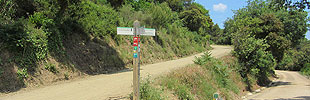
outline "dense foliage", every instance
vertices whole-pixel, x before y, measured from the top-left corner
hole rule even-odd
[[[305,64],[308,58],[302,58],[297,61],[295,56],[303,56],[304,51],[298,50],[306,47],[297,47],[305,39],[305,35],[308,26],[307,21],[309,21],[307,17],[308,13],[298,6],[290,6],[288,1],[281,2],[281,0],[249,0],[247,6],[236,11],[232,19],[228,19],[225,23],[224,33],[228,33],[231,34],[231,41],[235,48],[234,51],[234,55],[238,58],[240,63],[242,66],[240,70],[241,75],[245,78],[247,78],[247,74],[254,75],[258,78],[258,82],[264,85],[264,84],[268,83],[268,76],[273,73],[273,69],[277,68],[282,69],[287,65],[293,66],[295,67],[290,69],[300,70],[303,65],[297,65],[300,64]],[[287,6],[278,6],[285,4]],[[296,53],[296,50],[301,52]]]

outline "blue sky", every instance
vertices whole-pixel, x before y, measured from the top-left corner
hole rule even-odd
[[[214,23],[216,23],[222,28],[224,28],[224,22],[227,18],[231,18],[234,15],[233,10],[237,10],[246,6],[247,4],[246,0],[196,0],[194,1],[202,5],[208,10],[210,11],[209,13],[211,17],[212,18]],[[310,32],[308,31],[306,35],[306,38],[310,40]],[[310,14],[307,15],[310,16]]]

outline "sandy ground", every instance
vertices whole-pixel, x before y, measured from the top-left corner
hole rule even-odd
[[[20,91],[0,96],[0,100],[97,100],[116,99],[116,98],[120,99],[120,96],[125,96],[131,93],[132,89],[132,75],[133,75],[132,71],[122,71],[122,72],[111,74],[106,74],[93,76],[82,79],[64,83],[60,84],[56,84],[35,89],[29,90],[20,90]],[[145,77],[149,75],[153,77],[164,74],[175,69],[189,65],[194,63],[195,56],[200,56],[204,53],[200,53],[195,55],[175,60],[168,61],[154,64],[146,65],[141,67],[141,78]],[[211,46],[214,48],[211,52],[213,57],[221,57],[225,55],[229,54],[233,47],[227,46]]]
[[[310,80],[304,77],[297,72],[291,71],[281,71],[277,70],[276,73],[279,77],[274,83],[273,81],[274,85],[273,86],[264,90],[260,93],[255,94],[249,97],[248,100],[310,100]]]

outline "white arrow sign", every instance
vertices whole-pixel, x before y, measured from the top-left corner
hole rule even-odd
[[[117,35],[134,35],[134,33],[133,30],[134,32],[133,28],[129,27],[117,27]]]
[[[134,35],[134,28],[128,27],[117,27],[117,35]],[[138,28],[138,34],[145,36],[155,36],[155,29],[147,28],[146,28],[140,27],[142,28]]]

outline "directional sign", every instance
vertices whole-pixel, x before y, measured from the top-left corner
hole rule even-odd
[[[147,28],[142,27],[138,28],[137,29],[137,33],[138,35],[149,36],[155,36],[155,32],[156,30],[151,28]],[[134,28],[130,27],[117,27],[117,35],[134,35]]]
[[[143,33],[141,33],[141,35],[150,36],[155,36],[155,29],[149,28],[144,28],[145,32]]]
[[[129,27],[117,27],[117,35],[134,35],[134,33],[133,30],[134,32],[133,28]]]

